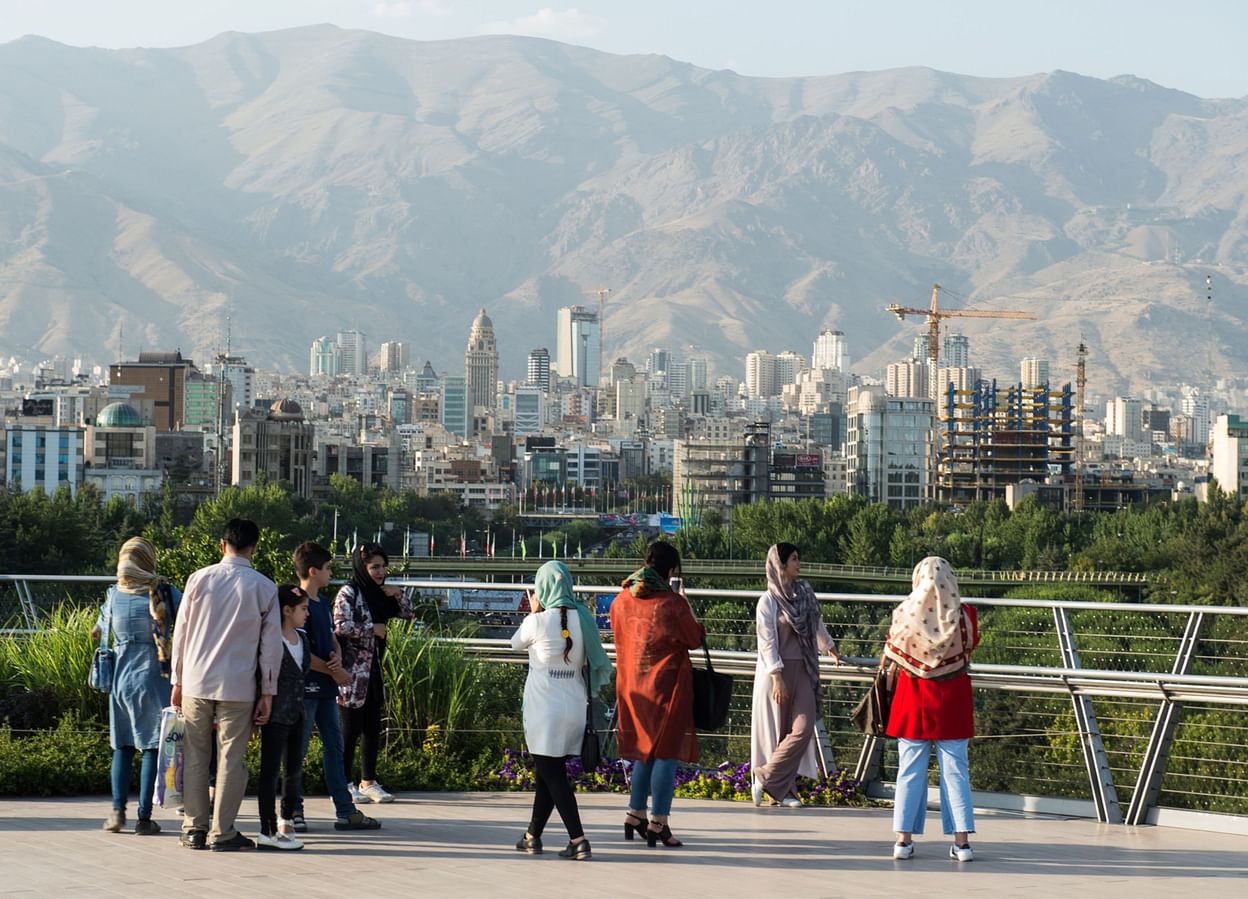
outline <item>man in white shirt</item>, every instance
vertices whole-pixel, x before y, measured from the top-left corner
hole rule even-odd
[[[282,656],[281,622],[276,584],[250,566],[260,533],[255,522],[235,518],[226,525],[221,541],[222,561],[197,571],[187,580],[174,631],[171,674],[172,705],[182,711],[186,725],[184,744],[184,815],[182,843],[186,848],[231,851],[256,848],[255,842],[238,832],[234,825],[247,783],[245,752],[253,726],[268,722]],[[218,768],[214,810],[208,796],[208,771],[212,748],[214,720],[217,725]],[[212,842],[207,841],[211,816]]]

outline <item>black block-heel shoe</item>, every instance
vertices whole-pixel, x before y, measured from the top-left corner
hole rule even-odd
[[[526,835],[521,837],[515,845],[516,850],[522,852],[529,854],[543,854],[542,842],[540,837],[530,837]]]
[[[563,850],[558,853],[559,857],[574,860],[588,860],[592,858],[592,854],[590,844],[586,838],[577,843],[569,842],[568,846]]]
[[[661,829],[657,831],[649,828],[646,831],[646,840],[648,848],[655,848],[660,841],[667,847],[678,847],[683,846],[682,842],[673,836],[672,832],[667,824],[663,824]]]
[[[626,812],[626,819],[624,823],[624,838],[630,841],[634,839],[634,832],[640,832],[644,833],[647,828],[647,820],[643,817],[637,816],[630,812]]]

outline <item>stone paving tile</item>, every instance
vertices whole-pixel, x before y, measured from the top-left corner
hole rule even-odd
[[[109,806],[105,798],[0,801],[0,895],[226,896],[341,897],[345,891],[372,896],[507,897],[619,896],[653,899],[683,894],[728,899],[782,895],[809,897],[903,895],[913,892],[1035,897],[1085,895],[1236,897],[1248,896],[1248,840],[1237,836],[1161,828],[1123,828],[1079,820],[979,812],[975,862],[961,865],[947,859],[948,839],[939,834],[939,815],[929,814],[928,831],[911,862],[891,861],[891,812],[886,809],[755,809],[747,804],[677,800],[672,825],[686,848],[648,850],[642,841],[622,841],[623,796],[580,796],[582,815],[595,852],[593,862],[572,864],[554,855],[566,840],[556,817],[546,835],[547,854],[523,857],[511,848],[527,823],[531,794],[405,794],[396,803],[367,809],[386,824],[380,832],[346,834],[333,831],[328,800],[310,797],[307,849],[296,853],[198,853],[179,848],[177,819],[157,811],[165,832],[154,837],[104,833],[100,826]],[[255,832],[255,799],[244,800],[241,828]]]

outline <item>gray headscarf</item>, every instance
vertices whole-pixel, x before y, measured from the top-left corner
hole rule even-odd
[[[799,641],[804,667],[810,679],[816,698],[820,695],[819,661],[817,637],[820,615],[817,599],[813,590],[805,580],[796,580],[787,586],[782,577],[783,565],[780,560],[778,545],[772,545],[768,552],[766,564],[766,574],[769,594],[775,599],[783,615],[792,627]]]

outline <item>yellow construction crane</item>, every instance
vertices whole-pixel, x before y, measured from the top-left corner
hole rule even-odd
[[[939,305],[939,292],[941,288],[939,284],[933,284],[930,309],[903,307],[895,303],[887,306],[886,310],[896,315],[898,319],[904,321],[907,315],[926,316],[928,331],[928,357],[934,369],[938,365],[940,321],[947,318],[987,318],[1033,320],[1038,317],[1032,313],[1016,311],[966,310],[940,310]]]

